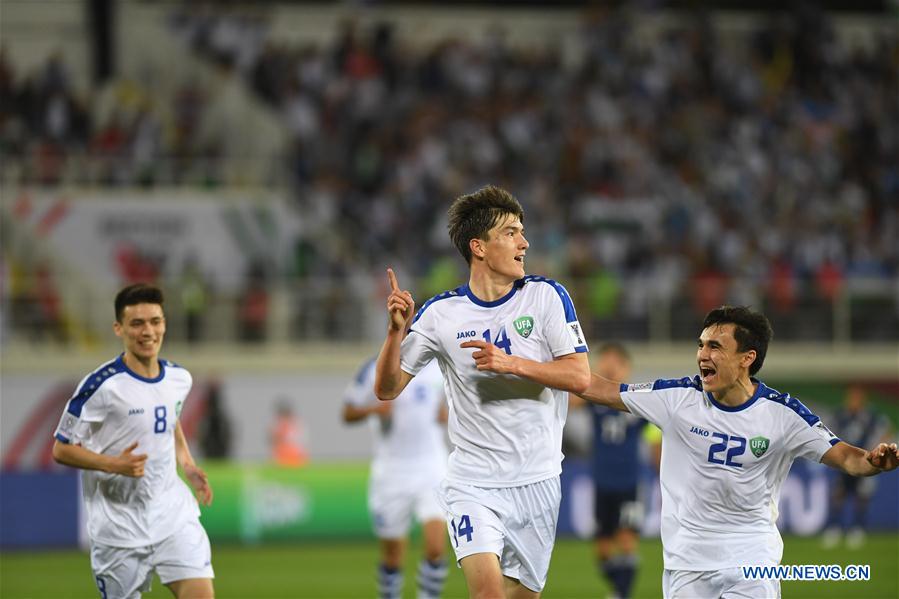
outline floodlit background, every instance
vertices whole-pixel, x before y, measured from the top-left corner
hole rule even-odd
[[[724,303],[753,305],[769,314],[776,336],[761,378],[798,397],[828,422],[853,382],[862,385],[871,409],[899,423],[899,14],[895,2],[811,3],[563,2],[441,3],[419,2],[284,3],[6,0],[0,6],[0,188],[2,303],[0,314],[0,595],[89,597],[94,592],[80,519],[78,476],[51,463],[52,431],[79,378],[121,350],[111,330],[113,294],[131,281],[156,281],[167,293],[168,334],[163,356],[190,369],[196,382],[181,421],[216,490],[216,502],[202,517],[213,543],[218,596],[349,597],[373,594],[377,551],[364,509],[368,429],[340,423],[341,394],[359,366],[376,352],[385,329],[386,266],[392,266],[420,303],[465,281],[466,267],[446,236],[445,211],[453,198],[490,182],[510,189],[524,206],[529,270],[565,283],[592,344],[623,340],[635,355],[636,381],[694,373],[694,340],[705,311]],[[832,478],[820,465],[797,464],[782,492],[781,528],[790,534],[784,563],[874,564],[868,597],[899,595],[899,475],[881,476],[861,548],[821,549]],[[591,560],[592,492],[588,466],[589,422],[576,412],[569,417],[559,544],[545,597],[599,596],[606,591]],[[661,573],[656,478],[644,467],[648,509],[638,594],[658,597]],[[281,407],[291,412],[304,456],[299,467],[275,464],[271,439]],[[785,584],[785,596],[844,596],[862,583]],[[452,571],[447,594],[465,594],[461,574]]]

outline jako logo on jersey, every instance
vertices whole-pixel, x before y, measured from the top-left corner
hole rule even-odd
[[[139,415],[144,414],[144,409],[142,408],[133,408],[129,410],[128,415]]]
[[[468,331],[461,331],[457,333],[457,340],[462,339],[469,338],[473,338],[477,336],[477,334],[475,330],[472,330]]]
[[[523,316],[516,319],[513,324],[514,324],[515,329],[521,337],[528,338],[533,329],[534,321],[531,316]]]
[[[701,428],[696,426],[692,426],[690,430],[690,432],[704,437],[708,437],[710,433],[707,431]]]
[[[749,440],[750,449],[754,455],[758,458],[762,456],[766,452],[769,447],[769,439],[762,436],[758,436],[753,438]]]

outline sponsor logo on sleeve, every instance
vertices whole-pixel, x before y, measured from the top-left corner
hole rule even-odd
[[[568,323],[569,330],[572,338],[575,342],[576,346],[584,345],[584,342],[579,322],[575,321],[575,322]]]
[[[812,428],[824,439],[828,442],[837,438],[823,422],[819,420]]]
[[[643,383],[629,384],[627,388],[628,392],[647,392],[652,391],[653,387],[653,382],[645,382]]]
[[[63,417],[59,427],[60,432],[67,437],[71,438],[73,435],[75,426],[77,422],[76,417],[71,414],[66,412]]]

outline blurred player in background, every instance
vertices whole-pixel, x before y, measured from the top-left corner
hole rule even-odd
[[[639,492],[641,440],[648,446],[653,467],[659,468],[661,434],[658,428],[631,414],[596,404],[588,404],[593,420],[593,467],[595,519],[597,527],[595,548],[599,569],[617,598],[625,599],[630,596],[638,565],[638,541],[643,518],[643,506]],[[598,348],[594,371],[607,379],[623,381],[630,379],[632,360],[626,348],[618,343],[607,343]],[[582,407],[586,402],[573,393],[569,400],[572,408]]]
[[[387,303],[390,319],[386,338],[377,361],[375,390],[380,399],[394,399],[427,364],[437,359],[445,381],[449,407],[449,436],[454,447],[439,495],[456,555],[472,597],[538,597],[544,587],[555,538],[561,491],[560,486],[562,429],[567,413],[567,391],[582,392],[590,381],[587,347],[570,297],[562,285],[543,277],[525,276],[524,259],[529,245],[523,234],[523,211],[517,200],[505,190],[490,186],[456,199],[449,210],[449,236],[470,267],[469,283],[429,299],[416,315],[411,293],[400,290],[393,270],[387,269],[391,290]]]
[[[434,362],[427,366],[393,402],[380,402],[373,392],[375,363],[372,359],[363,366],[344,394],[343,420],[349,424],[369,420],[374,434],[374,455],[370,470],[368,502],[375,533],[380,540],[381,560],[378,570],[379,598],[388,599],[401,598],[403,583],[403,567],[409,529],[413,515],[421,525],[423,534],[423,555],[418,568],[418,598],[425,599],[440,597],[447,574],[445,524],[442,510],[437,502],[436,489],[445,475],[447,455],[444,428],[447,416],[440,370]]]
[[[579,395],[590,401],[637,414],[658,425],[663,431],[661,474],[662,497],[663,591],[666,598],[697,597],[780,597],[780,580],[744,578],[740,566],[772,566],[781,563],[783,543],[776,525],[780,487],[797,456],[820,462],[854,476],[871,476],[898,467],[899,455],[896,444],[879,444],[869,452],[839,440],[798,399],[772,389],[754,377],[763,364],[772,332],[766,316],[746,308],[724,306],[707,313],[697,345],[698,376],[628,385],[595,374],[587,391]]]
[[[189,371],[158,357],[166,330],[162,291],[150,285],[136,284],[122,289],[115,298],[114,333],[122,339],[124,352],[83,379],[67,404],[55,434],[53,456],[58,463],[82,469],[83,490],[91,548],[91,565],[102,599],[138,597],[149,589],[154,570],[176,597],[213,598],[210,539],[200,523],[198,503],[177,473],[179,465],[203,505],[210,505],[213,495],[205,473],[195,465],[178,419],[193,382]]]
[[[876,487],[876,479],[870,478],[861,479],[840,472],[834,480],[827,526],[821,543],[827,548],[833,548],[840,542],[841,532],[849,531],[846,535],[846,543],[849,548],[859,548],[864,542],[865,520],[870,499]],[[867,407],[867,397],[863,386],[853,384],[847,388],[843,408],[835,414],[832,430],[848,443],[861,447],[865,447],[888,441],[890,437],[891,428],[889,420],[885,415],[878,414]],[[847,528],[843,515],[846,499],[851,499],[853,503],[850,521]]]

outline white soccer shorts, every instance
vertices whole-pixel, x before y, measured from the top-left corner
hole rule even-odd
[[[406,536],[410,528],[413,517],[420,523],[432,520],[442,520],[444,515],[436,496],[437,487],[442,477],[442,473],[420,472],[411,475],[407,472],[400,476],[371,476],[368,492],[368,505],[374,531],[379,539],[400,539]]]
[[[744,579],[740,567],[713,571],[663,570],[663,598],[668,599],[693,599],[703,597],[714,597],[724,599],[781,599],[780,581],[776,579]]]
[[[558,476],[532,484],[507,488],[488,488],[469,486],[447,481],[442,482],[438,496],[445,510],[449,535],[458,563],[467,556],[479,553],[492,553],[498,556],[503,575],[515,579],[532,591],[541,592],[545,585],[555,539],[561,494],[560,481]]]
[[[178,531],[157,544],[133,548],[115,547],[92,543],[91,552],[91,564],[101,599],[138,599],[142,593],[150,590],[153,572],[157,573],[163,584],[185,579],[200,578],[215,578],[211,562],[211,548],[207,534],[198,521],[194,520]]]

